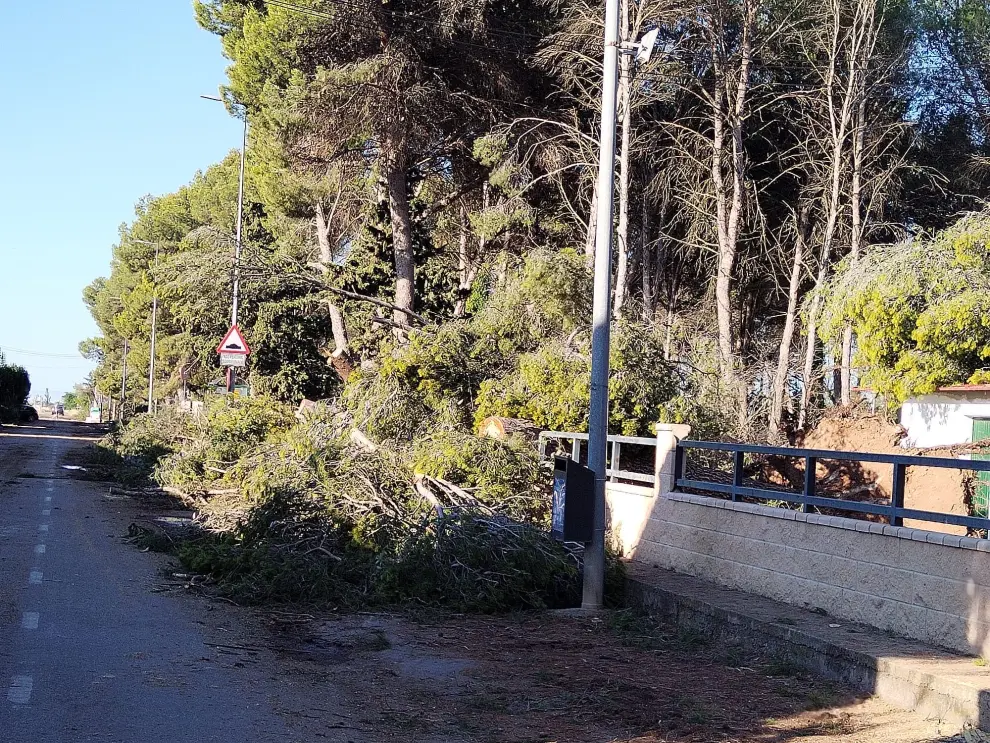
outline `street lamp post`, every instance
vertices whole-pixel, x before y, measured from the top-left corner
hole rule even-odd
[[[604,596],[606,502],[605,494],[608,421],[608,393],[611,299],[611,266],[613,231],[613,212],[619,41],[619,0],[606,0],[600,146],[594,276],[591,383],[589,425],[589,468],[595,473],[593,536],[585,551],[582,609],[594,611],[602,608]]]
[[[243,121],[242,145],[240,152],[240,162],[237,216],[235,238],[235,249],[233,275],[232,315],[231,322],[232,327],[238,325],[239,297],[239,275],[242,244],[243,210],[246,150],[248,128],[248,115],[245,107]],[[231,365],[227,372],[227,392],[233,392],[236,382],[236,370]],[[204,99],[224,103],[223,99],[213,96],[200,95]]]

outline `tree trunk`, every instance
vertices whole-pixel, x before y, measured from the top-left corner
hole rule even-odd
[[[317,202],[315,208],[315,220],[320,262],[324,267],[329,267],[333,258],[333,251],[331,248],[329,238],[329,226],[324,204],[321,198]]]
[[[458,255],[458,272],[459,280],[457,296],[453,313],[454,317],[463,317],[465,313],[467,301],[471,288],[470,267],[467,254],[468,235],[464,224],[462,214],[462,222],[459,240]]]
[[[620,62],[619,103],[621,115],[621,143],[619,167],[619,207],[617,231],[618,255],[614,302],[614,314],[620,317],[626,294],[629,252],[628,236],[629,230],[629,199],[631,120],[630,55],[621,53]],[[622,0],[620,18],[620,41],[624,42],[628,41],[629,31],[629,0]]]
[[[643,306],[643,320],[649,323],[653,321],[655,312],[655,289],[653,279],[653,256],[649,248],[649,212],[646,198],[643,199],[641,230],[641,259]]]
[[[334,349],[330,354],[328,360],[331,365],[345,383],[355,367],[354,361],[349,348],[349,341],[342,313],[337,305],[328,300],[327,306],[331,321]]]
[[[753,43],[759,0],[746,0],[741,33],[739,71],[734,83],[726,68],[727,62],[721,36],[713,36],[712,49],[715,74],[712,119],[713,129],[711,167],[716,203],[716,228],[718,247],[715,293],[718,342],[722,379],[727,388],[734,391],[740,400],[746,391],[736,387],[744,384],[737,375],[737,361],[733,343],[732,283],[738,248],[739,235],[745,196],[745,167],[744,126],[753,50]],[[745,425],[745,415],[740,411],[740,425]],[[729,159],[727,179],[725,159]]]
[[[473,260],[468,254],[469,226],[466,209],[462,209],[462,220],[459,247],[458,259],[459,277],[458,296],[454,309],[454,317],[462,317],[466,314],[467,301],[471,293],[474,281],[478,273],[477,260]],[[484,238],[480,238],[480,247],[484,248]]]
[[[593,192],[593,196],[591,204],[585,243],[584,250],[589,266],[593,266],[596,243],[597,219],[597,205],[598,201],[597,180]]]
[[[817,349],[817,325],[821,304],[821,296],[818,290],[824,283],[827,273],[827,263],[823,262],[820,267],[816,279],[811,306],[808,313],[807,340],[802,379],[803,385],[797,429],[803,430],[807,423],[813,388],[814,361]]]
[[[393,311],[393,322],[399,325],[408,325],[409,317],[403,310],[415,311],[415,262],[412,237],[412,228],[407,187],[407,168],[404,142],[386,139],[383,144],[383,163],[390,210],[394,259],[396,274],[393,304],[398,308]]]
[[[860,100],[857,112],[853,138],[853,159],[851,197],[851,258],[853,262],[857,261],[862,250],[863,234],[863,209],[862,186],[865,139],[865,97]],[[853,342],[852,326],[847,323],[843,331],[841,358],[841,404],[849,407],[852,403],[852,369],[851,365]]]
[[[666,309],[665,326],[665,332],[663,346],[664,357],[666,361],[670,361],[672,357],[672,352],[673,332],[675,317],[673,302],[671,299]]]
[[[773,433],[779,433],[781,429],[782,417],[787,384],[791,350],[795,328],[808,225],[810,216],[810,205],[804,205],[801,210],[798,219],[796,240],[788,290],[788,302],[775,375],[773,379],[771,395],[771,408],[769,418],[769,430]]]

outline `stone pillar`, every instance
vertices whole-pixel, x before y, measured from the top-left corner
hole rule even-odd
[[[679,441],[685,439],[690,435],[691,427],[685,424],[656,424],[657,439],[655,469],[655,495],[661,496],[674,490],[674,467],[676,446]]]

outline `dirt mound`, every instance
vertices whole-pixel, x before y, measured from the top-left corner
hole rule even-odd
[[[805,448],[842,451],[888,453],[905,453],[899,445],[907,432],[900,425],[890,423],[884,419],[876,416],[860,417],[845,417],[835,416],[823,420],[818,427],[805,435],[803,443],[799,444]]]
[[[804,448],[842,451],[957,458],[957,453],[950,449],[910,449],[899,446],[907,431],[879,416],[835,416],[825,419],[797,445]],[[912,466],[907,471],[905,490],[905,505],[909,508],[968,516],[972,487],[972,473],[967,470]],[[858,500],[882,502],[889,500],[893,474],[893,465],[836,460],[819,460],[819,483],[825,485],[824,490],[832,490],[831,484]],[[906,526],[965,536],[966,528],[907,520]],[[861,494],[868,494],[867,498],[855,497]]]

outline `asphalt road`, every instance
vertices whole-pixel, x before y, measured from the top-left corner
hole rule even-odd
[[[41,421],[30,427],[0,427],[0,741],[15,743],[144,743],[292,741],[297,739],[274,710],[270,691],[277,678],[265,679],[215,653],[217,631],[223,631],[200,604],[154,592],[161,564],[158,557],[140,552],[123,541],[129,517],[108,495],[108,485],[77,480],[63,466],[68,451],[87,444],[94,430],[82,423]]]

